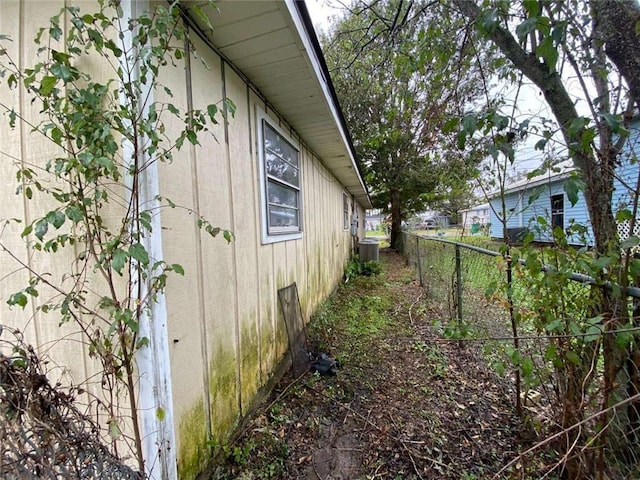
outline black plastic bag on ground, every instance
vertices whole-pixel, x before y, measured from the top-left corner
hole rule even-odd
[[[339,361],[330,357],[326,353],[322,353],[316,354],[310,353],[310,362],[311,360],[310,369],[313,372],[317,372],[322,375],[336,375],[340,365]]]

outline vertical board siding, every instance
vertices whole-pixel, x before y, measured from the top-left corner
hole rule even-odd
[[[50,139],[32,130],[32,126],[38,125],[44,120],[40,113],[41,106],[38,101],[34,103],[21,85],[9,90],[6,79],[0,83],[0,102],[16,111],[18,117],[14,128],[9,127],[7,115],[1,115],[0,140],[0,174],[4,181],[0,196],[0,221],[4,222],[0,235],[0,242],[13,256],[5,252],[0,253],[0,263],[4,273],[0,287],[0,323],[12,325],[23,333],[25,341],[36,346],[38,352],[49,360],[49,375],[53,384],[59,379],[64,383],[76,382],[93,394],[101,392],[100,380],[92,376],[97,366],[86,354],[85,343],[76,326],[71,323],[61,326],[55,313],[46,314],[35,309],[39,303],[60,299],[58,292],[42,284],[38,285],[39,298],[31,298],[25,308],[10,307],[5,303],[10,295],[25,288],[31,276],[26,267],[45,275],[54,284],[64,285],[74,281],[64,273],[77,273],[74,247],[68,245],[54,254],[34,251],[25,242],[36,240],[32,234],[23,239],[19,235],[25,227],[60,205],[33,188],[33,198],[28,200],[16,177],[18,168],[32,168],[45,188],[49,186],[60,187],[59,183],[43,170],[49,160],[61,155],[61,151]],[[48,25],[51,17],[59,13],[64,4],[63,0],[30,2],[26,4],[20,1],[0,1],[0,32],[10,37],[13,41],[4,41],[3,46],[20,69],[31,68],[40,60],[34,39],[40,27]],[[95,77],[102,78],[106,70],[105,66],[94,63],[88,66]],[[88,293],[86,301],[95,304],[97,298]],[[67,221],[58,233],[68,231],[69,225]],[[63,30],[62,37],[66,36],[64,18],[61,24]],[[7,219],[18,219],[20,223],[12,222],[4,224]],[[63,51],[65,46],[58,44],[58,50]]]
[[[301,239],[261,244],[261,211],[258,142],[256,114],[259,108],[265,111],[270,118],[297,141],[295,134],[277,113],[268,108],[231,69],[226,68],[224,90],[237,107],[236,116],[228,121],[228,147],[221,132],[216,134],[217,142],[206,139],[196,151],[201,214],[215,225],[233,230],[235,240],[228,246],[220,239],[203,239],[202,269],[205,283],[206,325],[208,358],[201,361],[209,373],[211,412],[214,441],[224,443],[241,417],[249,410],[258,391],[268,383],[276,367],[285,357],[288,347],[287,333],[278,301],[277,290],[296,281],[306,321],[322,300],[330,294],[339,282],[350,250],[351,236],[342,227],[342,186],[305,145],[303,139],[299,144],[302,181],[303,235]],[[202,442],[189,436],[186,431],[198,417],[199,406],[205,399],[197,372],[188,372],[195,365],[191,356],[198,350],[198,313],[194,308],[199,290],[192,277],[178,280],[167,291],[171,329],[179,341],[173,344],[172,367],[186,378],[174,378],[174,396],[179,434],[180,478],[192,478],[201,463]],[[222,97],[222,86],[214,79],[220,76],[220,63],[211,52],[196,42],[199,54],[204,56],[210,70],[198,67],[195,60],[192,66],[194,108],[200,108]],[[170,215],[163,217],[166,251],[188,256],[191,246],[185,235],[175,235],[174,230],[184,226],[184,217]],[[163,186],[179,196],[183,179],[173,174],[168,165]]]
[[[88,341],[73,322],[61,326],[57,310],[47,314],[37,310],[38,306],[50,301],[59,303],[63,300],[59,292],[41,284],[37,286],[38,298],[31,298],[25,309],[7,307],[6,301],[10,295],[25,288],[31,275],[25,267],[31,268],[36,274],[44,274],[51,283],[65,288],[77,280],[68,274],[80,275],[78,281],[86,279],[94,282],[85,296],[85,304],[93,309],[107,288],[103,280],[91,267],[79,271],[82,262],[77,262],[80,245],[62,247],[55,253],[37,252],[27,245],[35,240],[33,234],[21,239],[20,233],[25,227],[60,205],[34,188],[33,198],[28,201],[22,190],[17,192],[16,172],[18,168],[32,168],[45,188],[49,186],[61,187],[61,182],[44,171],[47,162],[63,154],[57,145],[40,133],[34,132],[32,127],[43,121],[38,100],[34,103],[21,85],[10,91],[4,78],[0,85],[0,103],[16,110],[18,119],[14,128],[9,127],[7,115],[1,115],[0,140],[0,175],[4,181],[0,193],[0,222],[12,218],[22,222],[4,225],[0,234],[0,242],[15,258],[4,252],[0,253],[0,265],[5,275],[0,283],[0,322],[22,331],[24,342],[34,345],[41,358],[47,361],[47,374],[51,383],[73,384],[83,388],[87,393],[77,397],[78,407],[83,409],[96,398],[104,398],[100,362],[88,355]],[[66,2],[62,0],[28,1],[0,1],[0,32],[13,40],[2,44],[20,69],[31,68],[41,60],[34,38],[41,27],[49,26],[50,18],[60,13]],[[104,223],[117,228],[123,213],[124,188],[113,188],[110,193],[110,202],[103,215]],[[106,63],[99,63],[99,57],[81,59],[83,69],[91,74],[95,82],[104,82],[113,76],[113,66]],[[127,434],[131,431],[126,419],[128,399],[123,395],[118,399],[123,408],[120,429]],[[115,288],[120,298],[126,297],[126,285],[121,279],[115,278]],[[88,1],[79,5],[83,12],[97,10],[96,2]],[[62,38],[66,36],[66,24],[70,20],[64,14],[61,18]],[[70,224],[67,220],[56,234],[69,233]],[[51,46],[59,51],[64,51],[64,44],[50,40]],[[121,452],[127,451],[127,446],[121,445]],[[98,409],[97,415],[105,414]],[[51,238],[51,229],[46,239]]]
[[[208,374],[206,354],[201,333],[207,331],[202,316],[206,308],[201,297],[204,272],[198,263],[204,255],[203,246],[207,239],[196,236],[197,215],[202,212],[203,206],[197,189],[203,184],[204,170],[200,168],[197,156],[198,152],[187,143],[180,151],[174,151],[174,160],[159,166],[159,188],[161,196],[166,199],[161,213],[163,252],[163,260],[170,264],[175,263],[183,265],[185,277],[175,276],[170,277],[166,292],[173,400],[179,472],[194,472],[204,467],[206,450],[197,447],[208,440],[211,427],[210,415],[206,414],[211,397],[205,394],[205,385],[211,382]],[[164,68],[161,73],[162,82],[173,91],[170,97],[161,87],[154,92],[157,103],[172,103],[184,116],[188,110],[189,100],[193,101],[194,108],[200,108],[200,97],[197,93],[200,76],[199,60],[191,59],[191,72],[175,68]],[[164,115],[168,138],[175,138],[183,128],[181,121],[171,115]],[[213,142],[203,134],[200,141],[206,146]],[[193,88],[189,90],[185,75],[190,75]],[[169,201],[175,204],[177,208],[170,208],[166,206]],[[175,294],[186,291],[186,295]]]
[[[29,206],[25,196],[16,194],[16,190],[20,186],[16,178],[16,169],[25,166],[24,148],[30,143],[25,137],[30,128],[18,121],[15,128],[10,128],[6,116],[2,114],[0,130],[0,174],[4,188],[0,189],[0,219],[18,218],[22,223],[9,222],[0,230],[0,240],[5,248],[17,257],[18,261],[13,260],[6,252],[0,250],[0,257],[6,277],[2,280],[1,289],[0,313],[3,323],[15,324],[34,344],[39,344],[41,339],[37,322],[31,321],[36,309],[30,303],[24,311],[15,307],[10,309],[6,303],[7,297],[28,285],[29,275],[26,269],[21,268],[19,264],[29,264],[30,257],[26,246],[19,234],[30,221]],[[3,43],[9,54],[17,63],[21,69],[24,64],[24,56],[21,52],[21,38],[26,36],[30,40],[35,33],[35,29],[25,32],[23,4],[18,1],[8,1],[0,3],[0,31],[9,36],[13,41]],[[0,85],[0,101],[22,115],[26,114],[25,95],[23,88],[10,90],[4,80]],[[53,10],[62,5],[52,4]]]
[[[231,69],[225,69],[226,96],[233,101],[237,108],[234,118],[230,119],[228,126],[229,134],[229,170],[231,174],[233,215],[234,247],[236,251],[234,266],[237,278],[236,293],[238,306],[240,369],[240,384],[243,414],[250,403],[250,399],[254,397],[260,385],[259,314],[260,307],[258,294],[257,255],[255,244],[260,235],[254,219],[258,213],[257,206],[254,200],[256,186],[254,180],[258,167],[253,160],[250,141],[248,110],[245,85]]]
[[[257,303],[256,319],[257,335],[258,385],[263,385],[270,376],[266,366],[272,363],[265,361],[266,354],[265,350],[270,349],[272,328],[270,322],[272,317],[270,307],[264,308],[263,301],[265,297],[259,281],[263,271],[260,259],[260,244],[255,239],[261,237],[261,224],[260,219],[261,215],[260,198],[260,180],[259,167],[257,161],[257,150],[256,141],[257,137],[256,124],[256,118],[254,106],[255,102],[252,97],[253,93],[248,85],[244,85],[244,91],[246,129],[248,136],[248,156],[250,164],[250,189],[251,195],[250,200],[253,204],[253,214],[251,218],[255,235],[252,248],[255,265],[256,291],[255,291]]]
[[[176,407],[176,413],[179,419],[182,406],[198,399],[203,388],[203,374],[204,364],[200,354],[201,350],[199,335],[191,335],[190,332],[200,332],[199,319],[199,304],[196,293],[199,289],[197,258],[193,253],[198,247],[194,234],[193,224],[197,219],[184,213],[195,209],[194,201],[195,187],[192,182],[193,174],[192,170],[197,168],[192,157],[194,153],[188,146],[175,153],[173,161],[160,167],[160,191],[162,196],[176,204],[177,208],[164,208],[161,214],[164,251],[164,260],[170,264],[175,263],[182,265],[185,271],[185,277],[172,276],[167,291],[167,305],[174,385],[174,403]],[[182,112],[187,112],[187,93],[182,69],[167,68],[162,71],[163,81],[170,86],[173,96],[169,97],[161,88],[154,93],[158,102],[170,102]],[[171,116],[165,116],[167,135],[172,138],[178,135],[181,129],[181,121]],[[174,285],[179,285],[179,289],[189,293],[189,295],[175,295]]]

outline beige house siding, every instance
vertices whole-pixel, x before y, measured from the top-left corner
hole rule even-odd
[[[99,388],[95,386],[95,379],[91,379],[96,367],[87,354],[79,333],[73,325],[60,325],[55,313],[45,314],[37,310],[38,303],[30,301],[24,310],[17,308],[9,308],[6,302],[10,295],[26,287],[31,276],[28,270],[32,268],[46,273],[53,284],[60,284],[71,281],[65,273],[74,273],[74,248],[67,248],[53,256],[28,247],[26,242],[33,241],[32,234],[24,239],[19,235],[27,225],[57,205],[35,193],[31,201],[24,196],[23,183],[17,182],[16,173],[19,168],[32,168],[38,172],[47,161],[60,154],[60,150],[49,140],[38,134],[31,134],[32,126],[40,123],[39,106],[30,102],[23,89],[9,90],[4,79],[0,86],[0,102],[19,113],[23,120],[17,120],[15,128],[9,128],[7,112],[2,110],[0,130],[0,176],[2,183],[0,190],[0,245],[0,269],[3,273],[0,282],[0,323],[14,326],[24,333],[24,338],[37,347],[39,353],[48,357],[51,363],[50,369],[53,380],[60,379],[64,382],[82,383],[88,391],[95,393]],[[26,4],[19,1],[0,1],[0,33],[10,36],[14,40],[5,44],[10,56],[22,68],[33,65],[38,46],[32,41],[38,26],[47,25],[50,18],[58,13],[64,2],[60,1],[45,1]],[[39,293],[38,302],[45,302],[58,295],[51,289],[41,285],[38,289]],[[57,186],[44,176],[40,176],[44,186]],[[4,223],[9,219],[19,219],[20,223]],[[96,69],[96,75],[101,74],[100,69]]]
[[[229,97],[237,107],[234,119],[214,127],[211,135],[201,136],[199,147],[185,147],[170,164],[159,164],[157,175],[160,194],[180,207],[162,207],[160,216],[163,260],[184,266],[185,277],[172,277],[165,293],[175,433],[179,478],[192,478],[205,467],[210,455],[210,441],[223,445],[286,357],[287,337],[277,298],[277,290],[296,281],[305,319],[337,286],[355,242],[343,223],[343,194],[348,192],[280,114],[224,60],[195,35],[193,40],[200,59],[192,59],[190,72],[180,68],[166,68],[161,77],[175,95],[170,101],[184,112],[191,101],[196,109]],[[9,309],[4,300],[27,284],[29,276],[21,263],[42,271],[67,272],[73,268],[74,249],[51,256],[31,251],[19,236],[24,226],[48,208],[37,198],[28,202],[20,194],[16,195],[15,164],[41,166],[57,152],[50,141],[30,133],[30,128],[19,122],[14,130],[4,125],[0,128],[0,174],[4,180],[0,193],[0,219],[19,218],[23,223],[4,226],[0,232],[0,241],[16,258],[0,251],[0,265],[5,275],[0,282],[2,323],[9,323],[24,332],[27,341],[36,345],[54,360],[59,377],[79,383],[90,377],[97,370],[73,326],[59,327],[55,314],[42,315],[31,301],[25,310]],[[301,163],[303,232],[300,239],[262,243],[262,207],[258,149],[258,115],[266,115],[299,149]],[[32,64],[37,52],[31,38],[64,5],[64,1],[4,1],[0,2],[0,33],[12,36],[11,53],[24,66]],[[37,107],[30,105],[23,90],[8,91],[5,83],[0,84],[0,101],[35,123],[38,118]],[[229,244],[221,238],[212,238],[196,226],[198,213],[214,225],[232,230],[235,239]],[[358,236],[364,238],[364,208],[349,195],[349,207],[358,215]],[[163,90],[154,92],[156,102],[166,100]],[[180,125],[167,121],[167,128],[176,132]],[[119,212],[104,212],[107,217],[117,218]],[[47,291],[38,298],[47,300]]]
[[[186,227],[184,212],[169,210],[163,212],[163,245],[168,258],[185,266],[187,273],[175,288],[167,289],[167,299],[175,416],[178,424],[180,478],[187,478],[205,464],[207,420],[211,422],[212,437],[219,443],[224,442],[241,416],[247,413],[259,389],[266,385],[278,363],[283,360],[287,347],[286,331],[278,305],[277,290],[296,281],[306,319],[339,283],[352,243],[350,232],[343,229],[342,186],[285,123],[230,68],[224,68],[212,52],[196,41],[196,46],[208,65],[207,70],[194,60],[192,74],[194,106],[223,98],[224,90],[237,107],[235,118],[213,138],[203,141],[201,148],[193,149],[185,163],[181,158],[160,170],[160,190],[176,203],[196,209],[192,199],[197,185],[200,213],[215,224],[233,230],[235,239],[231,244]],[[302,180],[304,226],[302,239],[261,244],[261,203],[257,132],[259,111],[265,112],[300,148]],[[193,253],[198,246],[202,251],[199,261]],[[196,174],[181,167],[186,163],[190,164]]]

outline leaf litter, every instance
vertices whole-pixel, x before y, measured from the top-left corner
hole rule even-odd
[[[446,321],[446,307],[431,303],[403,258],[390,250],[381,250],[382,274],[371,277],[358,277],[341,286],[311,320],[308,331],[311,351],[326,351],[343,365],[336,376],[323,376],[308,372],[297,378],[287,375],[276,385],[269,399],[257,409],[233,444],[225,448],[225,456],[210,479],[290,479],[313,480],[386,479],[489,479],[518,454],[520,440],[518,422],[512,403],[512,392],[509,380],[499,376],[487,365],[480,348],[471,343],[462,346],[457,342],[444,341],[432,324]]]

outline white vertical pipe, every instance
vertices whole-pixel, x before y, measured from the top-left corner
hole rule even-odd
[[[518,227],[522,227],[524,225],[523,220],[523,197],[527,190],[523,190],[525,191],[519,192],[518,203]]]
[[[136,353],[136,362],[139,376],[137,411],[141,431],[146,474],[149,479],[170,480],[177,480],[176,447],[173,414],[172,392],[167,321],[166,299],[164,293],[159,292],[139,320],[139,337],[149,339],[148,346],[140,348]],[[151,221],[152,230],[140,240],[148,252],[151,264],[163,258],[161,226],[158,197],[159,193],[158,162],[148,163],[149,158],[139,158],[139,164],[149,165],[138,175],[139,203],[144,209],[155,212]],[[122,57],[120,62],[126,62],[122,69],[132,70],[135,80],[139,79],[139,64],[134,62],[138,46],[133,44],[131,31],[124,31],[123,50],[130,53],[126,58]],[[123,13],[122,25],[128,25],[129,19],[137,17],[150,7],[147,0],[127,0],[120,3]],[[140,99],[148,99],[144,105],[138,105],[142,112],[153,102],[153,92],[150,85],[145,85]],[[123,143],[123,154],[125,165],[133,161],[134,146],[126,139]],[[127,195],[131,195],[132,179],[125,167],[125,172]],[[143,298],[149,290],[148,279],[141,286]],[[142,144],[144,138],[135,139]]]

